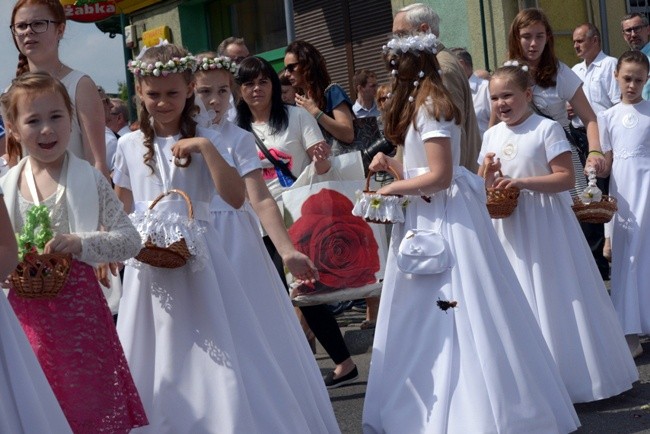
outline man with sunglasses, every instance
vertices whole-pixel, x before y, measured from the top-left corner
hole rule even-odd
[[[633,13],[623,17],[621,21],[622,36],[632,50],[639,50],[645,54],[650,60],[650,29],[648,19],[645,15],[637,13]],[[642,94],[643,99],[648,100],[650,99],[650,80],[644,87]]]

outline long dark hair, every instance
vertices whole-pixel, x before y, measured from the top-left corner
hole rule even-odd
[[[311,97],[316,103],[321,110],[325,111],[327,102],[325,95],[325,91],[332,81],[328,73],[325,59],[318,49],[308,42],[300,40],[298,40],[289,44],[284,54],[291,53],[296,57],[305,81],[309,87],[308,89],[303,89],[306,93],[309,91]]]
[[[238,71],[235,77],[236,82],[240,86],[243,84],[254,80],[261,76],[270,80],[272,84],[271,105],[269,124],[271,128],[271,133],[274,134],[284,131],[288,126],[288,111],[282,100],[281,85],[279,78],[272,65],[266,60],[256,56],[252,56],[245,59],[239,64]],[[238,126],[248,131],[252,131],[252,126],[253,116],[248,104],[241,98],[237,105],[237,122]]]

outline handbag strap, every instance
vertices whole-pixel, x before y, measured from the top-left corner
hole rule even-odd
[[[441,230],[444,220],[446,220],[447,210],[447,204],[449,193],[449,188],[440,191],[429,197],[429,198],[433,198],[435,194],[444,194],[444,206],[443,213],[440,219],[436,232],[442,234]],[[420,219],[421,213],[416,213],[413,227],[417,230],[421,217]],[[404,173],[408,175],[408,166],[405,158],[403,162]],[[418,196],[417,199],[420,199],[424,202],[430,202],[430,200],[425,200],[423,196]],[[413,214],[412,212],[410,220],[413,221]]]
[[[282,171],[285,176],[295,181],[297,180],[296,176],[292,173],[285,163],[276,159],[269,151],[262,141],[251,127],[251,131],[255,138],[256,145],[265,156],[274,166],[276,168]]]

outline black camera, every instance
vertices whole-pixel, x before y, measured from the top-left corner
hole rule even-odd
[[[382,135],[368,146],[368,147],[361,149],[362,159],[365,173],[366,177],[369,171],[369,166],[375,156],[380,152],[390,156],[393,156],[396,150],[396,146],[391,142],[382,134]]]

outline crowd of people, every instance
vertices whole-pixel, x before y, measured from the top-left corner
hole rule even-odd
[[[321,277],[316,260],[295,246],[283,212],[283,195],[308,168],[316,177],[332,171],[332,148],[354,142],[356,118],[375,117],[384,137],[395,145],[395,152],[376,152],[369,170],[398,174],[380,187],[377,194],[407,196],[403,223],[393,223],[380,296],[365,298],[366,319],[360,327],[374,330],[373,352],[363,412],[363,433],[424,432],[572,432],[581,425],[572,404],[603,400],[630,389],[639,376],[634,360],[644,351],[638,337],[650,331],[648,282],[650,158],[645,132],[650,126],[648,91],[650,28],[645,15],[624,16],[620,28],[631,49],[616,59],[602,53],[598,28],[585,22],[573,32],[574,49],[583,62],[570,68],[555,56],[552,25],[541,9],[521,9],[509,27],[507,60],[492,73],[475,71],[471,54],[464,48],[445,48],[439,38],[439,17],[431,7],[418,2],[397,11],[383,54],[386,71],[358,70],[354,77],[354,102],[340,85],[331,82],[323,55],[309,41],[290,41],[280,75],[265,59],[252,55],[242,38],[228,37],[215,50],[195,54],[166,41],[145,50],[127,65],[136,82],[138,120],[130,123],[127,103],[109,96],[86,75],[60,62],[57,46],[65,31],[65,12],[57,0],[18,0],[12,11],[11,30],[19,56],[16,77],[0,96],[4,150],[0,170],[0,271],[8,277],[20,260],[48,275],[42,254],[63,257],[69,267],[64,282],[55,297],[27,298],[8,280],[0,300],[0,432],[23,433],[340,433],[327,390],[355,382],[359,375],[330,305],[292,306],[289,283],[315,285]],[[599,187],[618,201],[618,212],[608,225],[579,223],[570,206],[585,190],[589,173],[600,178]],[[508,218],[491,219],[486,206],[486,188],[512,188],[520,190],[517,208]],[[151,265],[142,253],[153,243],[163,247],[184,245],[186,264],[176,268]],[[313,354],[316,338],[336,366],[322,378]],[[417,260],[405,260],[404,243],[414,237],[423,242]],[[605,287],[611,270],[611,297]]]

